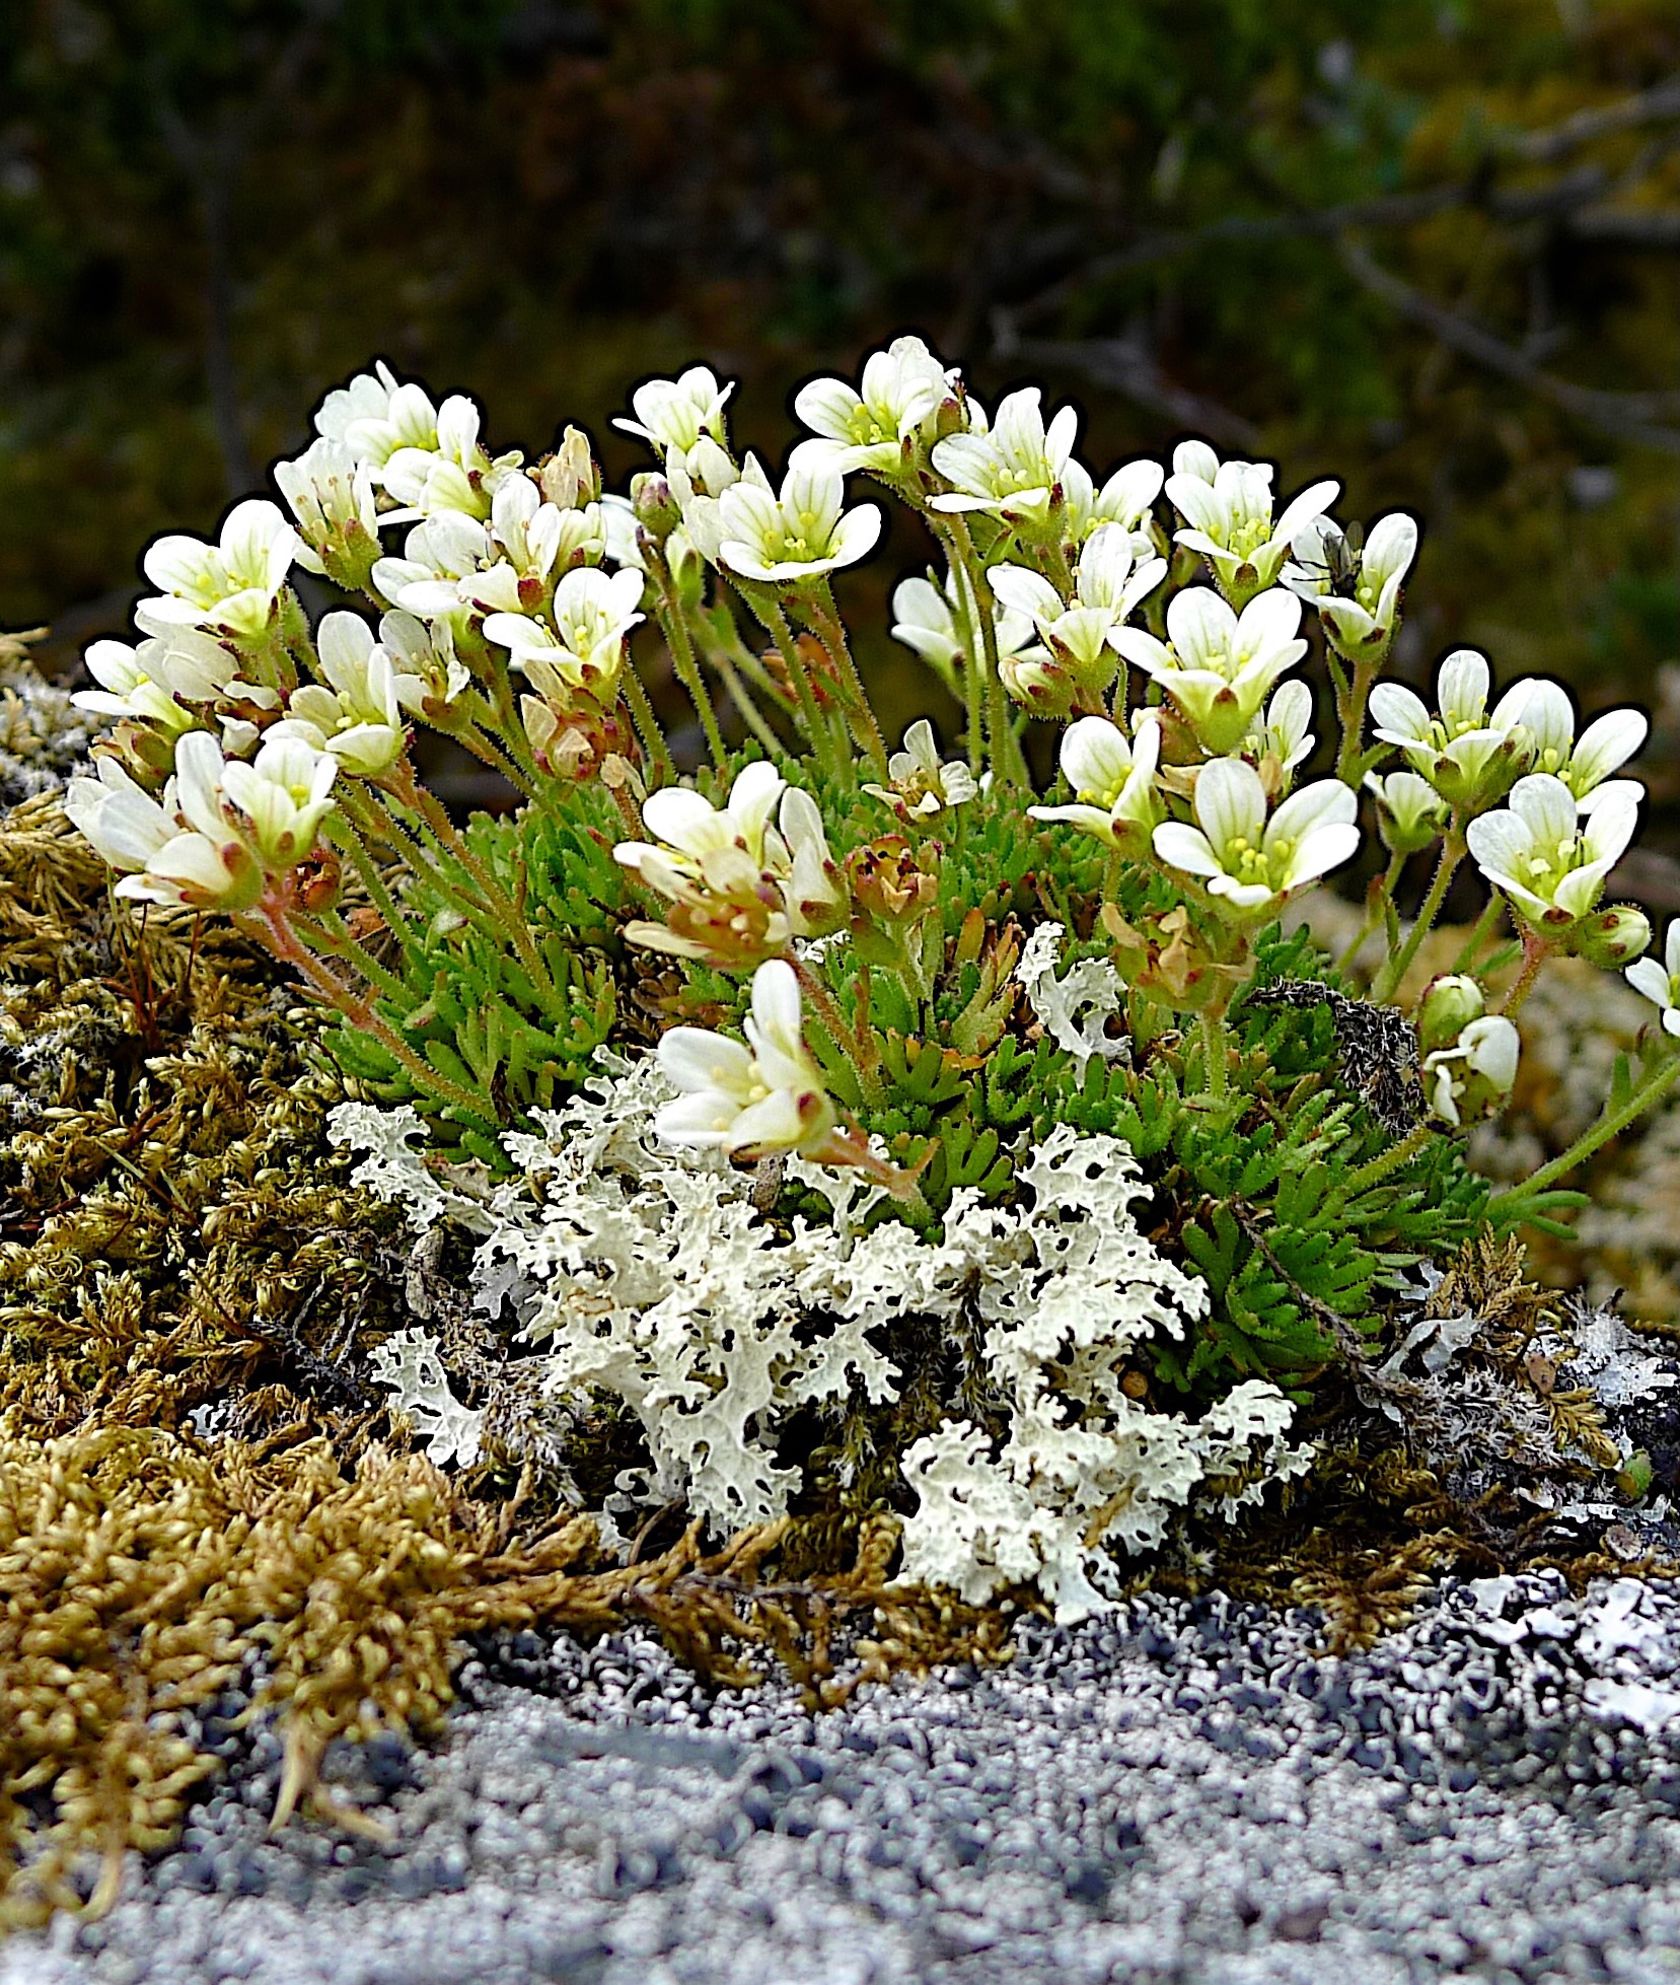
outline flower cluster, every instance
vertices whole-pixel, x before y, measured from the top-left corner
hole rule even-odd
[[[885,1400],[884,1343],[962,1321],[977,1369],[923,1343],[915,1397],[950,1405],[898,1458],[927,1513],[913,1563],[970,1591],[1029,1574],[1083,1598],[1103,1586],[1090,1552],[1159,1539],[1122,1512],[1163,1397],[1214,1403],[1152,1494],[1162,1508],[1262,1448],[1281,1468],[1276,1401],[1239,1391],[1258,1372],[1311,1376],[1381,1329],[1397,1263],[1547,1211],[1550,1187],[1680,1078],[1680,929],[1655,964],[1643,913],[1604,897],[1638,824],[1643,716],[1614,710],[1585,725],[1558,684],[1527,679],[1496,693],[1488,660],[1458,648],[1425,693],[1391,677],[1419,533],[1409,515],[1340,522],[1333,480],[1279,502],[1270,464],[1222,459],[1201,440],[1099,473],[1078,458],[1079,416],[1023,387],[988,410],[944,358],[912,335],[794,398],[804,433],[779,467],[733,446],[728,383],[703,366],[637,386],[620,426],[650,450],[650,466],[612,492],[577,428],[539,459],[488,447],[478,406],[376,368],[326,396],[309,449],[274,472],[279,497],[236,504],[213,542],[168,536],[148,551],[134,643],[95,642],[80,705],[112,726],[66,804],[128,899],[234,919],[345,1021],[333,1047],[347,1070],[417,1102],[435,1136],[505,1168],[509,1124],[574,1093],[596,1047],[640,1053],[662,1087],[645,1136],[733,1194],[705,1214],[798,1277],[812,1222],[912,1230],[944,1265],[866,1300],[849,1240],[800,1300],[856,1327],[820,1382],[779,1336],[764,1398],[834,1407],[856,1372]],[[1467,1167],[1465,1133],[1513,1091],[1524,1001],[1550,958],[1620,970],[1662,1010],[1594,1127],[1497,1197]],[[1109,1210],[1124,1232],[1142,1192],[1183,1195],[1159,1229],[1183,1237],[1184,1263],[1090,1256],[1115,1313],[1076,1315],[1076,1238],[1024,1205],[1080,1207],[1098,1188],[1059,1172],[1075,1128],[1125,1186]],[[625,1318],[618,1353],[577,1339],[564,1383],[628,1387],[656,1458],[679,1451],[660,1415],[706,1419],[729,1389],[710,1365],[643,1387],[642,1334],[687,1328],[681,1275]],[[860,668],[842,600],[882,541],[888,502],[921,537],[923,568],[892,591],[890,640]],[[419,776],[414,731],[445,736],[505,788],[502,812],[461,825]],[[1365,919],[1338,968],[1278,926],[1317,887],[1363,877]],[[1479,875],[1483,899],[1450,971],[1429,982],[1420,962],[1431,929]],[[898,709],[924,707],[892,749],[865,683],[899,651],[913,662]],[[954,1294],[991,1285],[1000,1247],[1032,1302]],[[313,626],[292,571],[325,579],[339,596]],[[781,1459],[740,1506],[780,1507]],[[862,1479],[875,1436],[862,1433],[835,1478]],[[702,1497],[703,1466],[657,1479]]]

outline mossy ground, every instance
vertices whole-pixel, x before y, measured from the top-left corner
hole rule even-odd
[[[326,1026],[261,955],[182,916],[138,915],[110,895],[107,872],[64,821],[54,787],[85,742],[60,697],[30,678],[13,651],[0,665],[0,905],[0,1926],[108,1899],[122,1851],[163,1847],[218,1762],[195,1743],[193,1713],[241,1679],[257,1713],[280,1717],[289,1755],[283,1807],[315,1796],[315,1770],[329,1741],[382,1726],[434,1729],[446,1708],[463,1637],[484,1628],[537,1624],[584,1633],[649,1621],[705,1673],[738,1680],[763,1659],[781,1660],[821,1702],[867,1675],[1004,1652],[1011,1608],[975,1610],[892,1584],[894,1524],[863,1510],[773,1526],[710,1552],[671,1515],[626,1567],[611,1560],[511,1447],[453,1480],[411,1451],[367,1375],[367,1350],[413,1317],[414,1266],[396,1213],[354,1189],[323,1125],[345,1082],[321,1048]],[[1441,1571],[1543,1558],[1551,1545],[1509,1497],[1469,1506],[1369,1402],[1336,1388],[1312,1404],[1327,1458],[1313,1479],[1246,1527],[1203,1536],[1176,1564],[1139,1573],[1319,1606],[1340,1644],[1378,1633]],[[1548,1304],[1508,1255],[1466,1263],[1463,1295],[1510,1312],[1499,1354],[1520,1373],[1526,1332]],[[461,1363],[492,1366],[508,1352],[484,1330]],[[611,1444],[614,1429],[580,1422],[574,1437]]]

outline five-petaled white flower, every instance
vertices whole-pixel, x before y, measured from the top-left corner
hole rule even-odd
[[[1647,956],[1626,968],[1625,976],[1634,989],[1661,1008],[1661,1026],[1668,1034],[1680,1036],[1680,917],[1668,926],[1663,961]]]
[[[1514,687],[1508,699],[1515,711],[1514,721],[1527,731],[1535,744],[1531,770],[1555,774],[1569,787],[1585,812],[1625,786],[1634,798],[1643,791],[1636,781],[1611,781],[1611,776],[1644,745],[1649,729],[1648,719],[1635,708],[1605,712],[1575,738],[1575,709],[1567,692],[1555,682],[1534,677]]]
[[[1377,739],[1399,747],[1410,765],[1455,809],[1485,808],[1498,802],[1534,758],[1535,739],[1519,720],[1533,685],[1522,681],[1508,690],[1490,714],[1486,708],[1491,678],[1486,658],[1466,648],[1447,655],[1437,677],[1438,717],[1432,717],[1419,696],[1402,685],[1381,682],[1373,689],[1369,703]]]
[[[381,617],[378,642],[391,658],[398,701],[403,710],[436,720],[453,700],[470,686],[470,673],[456,654],[452,627],[446,619],[427,624],[412,614],[394,610]]]
[[[817,437],[798,444],[790,457],[790,466],[849,472],[863,468],[889,476],[902,466],[904,446],[956,392],[950,375],[920,337],[909,335],[897,338],[886,350],[873,353],[864,363],[859,389],[835,377],[813,380],[799,390],[793,407],[797,417]]]
[[[1534,773],[1517,780],[1506,806],[1473,819],[1467,831],[1470,850],[1486,879],[1504,891],[1518,914],[1533,924],[1551,928],[1566,927],[1586,916],[1598,902],[1608,873],[1627,848],[1635,831],[1639,801],[1633,782],[1619,782],[1583,817],[1571,788],[1552,773]]]
[[[173,780],[166,789],[162,803],[147,793],[115,758],[102,755],[94,759],[94,776],[75,776],[69,781],[64,802],[66,816],[108,864],[126,872],[143,871],[181,831],[176,815]]]
[[[504,480],[493,498],[488,536],[498,555],[495,562],[461,580],[460,591],[482,610],[529,614],[540,611],[547,598],[550,574],[581,562],[598,562],[606,547],[605,526],[597,503],[568,511],[542,499],[535,483],[524,474]]]
[[[931,724],[926,718],[913,722],[906,731],[902,750],[892,753],[887,764],[891,787],[865,783],[863,790],[893,806],[903,816],[928,820],[975,797],[980,788],[971,769],[960,760],[941,762]]]
[[[1286,788],[1291,774],[1310,754],[1316,741],[1310,729],[1314,714],[1312,692],[1304,681],[1293,679],[1282,683],[1273,693],[1262,715],[1243,741],[1242,755],[1263,766],[1268,760],[1274,763]]]
[[[296,737],[337,760],[347,772],[376,779],[400,759],[407,742],[393,659],[359,615],[349,611],[335,611],[324,616],[317,630],[317,657],[326,684],[307,684],[292,692],[284,719],[267,733],[269,738]]]
[[[1225,752],[1240,746],[1276,681],[1304,657],[1308,645],[1298,634],[1302,603],[1281,588],[1252,599],[1239,615],[1214,589],[1198,586],[1176,593],[1167,607],[1168,645],[1139,628],[1118,627],[1112,638],[1117,650],[1162,686],[1208,751]]]
[[[472,609],[472,585],[481,569],[495,561],[496,549],[483,522],[458,512],[444,511],[415,525],[406,535],[402,554],[379,557],[372,569],[372,583],[379,594],[393,605],[428,622],[452,617],[464,623]]]
[[[206,629],[243,639],[265,634],[301,544],[298,535],[273,502],[251,498],[230,509],[215,545],[181,533],[160,538],[148,548],[142,563],[146,576],[161,589],[159,596],[142,601],[142,609],[156,621]]]
[[[377,472],[400,447],[431,448],[437,439],[437,411],[423,386],[416,382],[400,382],[385,360],[376,360],[373,374],[357,374],[346,387],[328,393],[314,419],[320,436],[342,444],[357,462],[364,462]]]
[[[520,469],[521,458],[515,450],[492,460],[479,439],[481,416],[477,405],[465,395],[450,395],[438,407],[434,433],[425,444],[398,446],[377,471],[387,493],[405,507],[389,513],[385,521],[395,523],[451,512],[482,519],[489,515],[495,491]]]
[[[278,699],[272,690],[237,679],[237,662],[221,644],[197,629],[155,619],[142,607],[135,617],[145,637],[137,646],[114,640],[95,641],[84,651],[84,662],[99,688],[74,693],[72,701],[79,709],[116,719],[133,719],[156,726],[167,737],[198,726],[192,707],[227,695],[270,708]]]
[[[931,508],[947,512],[986,511],[1010,522],[1042,523],[1062,482],[1078,427],[1078,411],[1070,405],[1060,409],[1046,428],[1038,388],[1024,388],[1005,396],[988,431],[952,435],[934,445],[931,458],[935,471],[954,487],[930,498]]]
[[[343,442],[320,435],[299,458],[276,464],[273,477],[294,516],[301,537],[295,560],[308,571],[323,575],[333,572],[366,572],[378,551],[380,523],[376,504],[373,473],[366,461],[358,461]]]
[[[972,623],[983,646],[976,660],[984,666],[983,634],[962,569],[952,567],[942,589],[929,578],[917,576],[902,580],[893,593],[891,635],[929,662],[946,683],[960,694],[959,673],[968,667],[969,627]],[[1018,654],[1033,641],[1034,627],[1030,617],[1011,608],[994,594],[992,604],[996,645],[1000,663]]]
[[[1074,701],[1087,709],[1096,708],[1118,671],[1116,633],[1132,610],[1165,578],[1165,561],[1152,557],[1134,569],[1130,535],[1117,524],[1100,526],[1086,543],[1079,558],[1072,601],[1067,603],[1049,579],[1027,567],[1006,563],[992,567],[987,576],[995,596],[1007,606],[1031,618],[1051,663],[1070,678],[1075,690]],[[1045,658],[1029,652],[1023,662]]]
[[[1414,771],[1400,769],[1383,776],[1370,771],[1363,782],[1376,801],[1380,837],[1391,852],[1404,856],[1416,853],[1443,837],[1450,821],[1450,807],[1432,785]]]
[[[1312,518],[1292,541],[1293,561],[1282,569],[1281,583],[1316,607],[1333,645],[1353,660],[1381,661],[1393,641],[1403,584],[1417,553],[1418,531],[1415,520],[1405,513],[1393,513],[1378,520],[1358,553],[1332,519],[1321,515]]]
[[[1164,809],[1154,783],[1161,749],[1161,725],[1155,711],[1140,712],[1132,740],[1115,722],[1100,716],[1086,716],[1069,725],[1062,739],[1059,755],[1060,769],[1076,797],[1073,805],[1029,807],[1031,818],[1068,822],[1116,847],[1147,853],[1155,827],[1163,822]]]
[[[1180,443],[1173,453],[1174,472],[1165,482],[1166,495],[1190,526],[1176,533],[1176,541],[1200,553],[1207,560],[1222,591],[1238,606],[1273,585],[1297,534],[1335,499],[1340,485],[1332,479],[1316,483],[1296,496],[1274,522],[1271,464],[1220,460],[1204,442]]]
[[[551,609],[552,628],[533,618],[516,613],[492,613],[484,622],[485,638],[511,649],[515,663],[543,696],[563,705],[570,693],[584,693],[605,707],[614,702],[628,633],[645,618],[639,610],[643,586],[642,574],[630,568],[609,574],[597,568],[580,566],[566,573],[556,587]]]
[[[756,458],[749,456],[742,476],[718,499],[719,560],[740,576],[772,585],[796,584],[859,561],[874,547],[882,528],[881,512],[870,504],[843,510],[843,478],[835,468],[791,467],[776,494]]]
[[[1265,790],[1257,771],[1241,759],[1218,758],[1203,766],[1197,776],[1193,805],[1198,826],[1168,821],[1154,829],[1155,856],[1168,865],[1206,878],[1208,892],[1226,901],[1241,919],[1251,920],[1271,911],[1288,895],[1351,858],[1359,846],[1354,791],[1336,778],[1319,781],[1286,798],[1268,818]]]
[[[1063,466],[1061,478],[1065,505],[1064,527],[1067,538],[1079,544],[1104,525],[1117,525],[1127,533],[1135,559],[1143,560],[1155,555],[1155,542],[1150,529],[1152,507],[1162,490],[1165,472],[1157,461],[1142,458],[1125,464],[1111,474],[1097,491],[1090,475],[1076,457],[1070,456]]]
[[[614,417],[613,426],[646,440],[662,453],[673,451],[686,456],[704,435],[720,445],[726,445],[725,406],[733,390],[733,382],[721,384],[709,368],[699,365],[686,370],[676,379],[650,379],[631,394],[634,419]]]
[[[837,1114],[816,1064],[802,1041],[800,992],[794,968],[783,960],[768,960],[757,968],[752,983],[752,1010],[744,1025],[747,1045],[699,1028],[676,1026],[661,1036],[656,1052],[660,1070],[682,1094],[657,1112],[654,1129],[669,1143],[719,1150],[728,1158],[751,1161],[782,1151],[818,1157],[837,1125]]]

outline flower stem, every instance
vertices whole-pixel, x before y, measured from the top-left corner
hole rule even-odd
[[[1455,974],[1471,971],[1475,961],[1502,918],[1506,901],[1500,893],[1494,892],[1450,969]]]
[[[864,1025],[855,1030],[848,1026],[832,993],[817,973],[804,960],[794,957],[792,962],[802,993],[811,1006],[837,1052],[847,1057],[854,1065],[864,1094],[871,1105],[878,1107],[886,1102],[886,1090],[880,1074],[880,1057]]]
[[[1340,1197],[1342,1202],[1398,1170],[1422,1149],[1435,1133],[1429,1124],[1418,1124],[1396,1144],[1347,1176],[1343,1183]]]
[[[705,735],[714,766],[721,771],[727,763],[727,751],[712,699],[697,661],[691,636],[664,557],[661,553],[657,555],[656,574],[660,597],[658,617],[668,645],[676,672],[695,707]]]
[[[1001,676],[992,596],[977,559],[966,521],[958,514],[951,519],[951,537],[979,622],[985,663],[989,759],[994,778],[1000,781],[1019,779],[1025,784],[1025,764],[1008,719],[1008,703]],[[1006,752],[1011,761],[1007,770],[1004,763]]]
[[[1588,1159],[1666,1095],[1680,1075],[1680,1053],[1663,1059],[1619,1107],[1608,1109],[1560,1155],[1544,1165],[1526,1180],[1489,1201],[1486,1215],[1492,1220],[1518,1206],[1525,1198],[1546,1188]]]
[[[884,782],[888,776],[887,755],[880,728],[855,661],[828,582],[825,578],[810,594],[805,603],[812,626],[829,655],[847,691],[847,699],[862,729],[861,743],[877,780]]]
[[[476,1095],[433,1067],[378,1014],[371,1001],[356,996],[317,960],[295,933],[282,906],[267,899],[257,907],[268,946],[281,961],[293,965],[309,985],[355,1027],[367,1032],[399,1062],[418,1086],[482,1122],[494,1122],[497,1116],[491,1100]],[[258,917],[243,920],[254,924]]]
[[[1362,735],[1366,706],[1381,665],[1379,659],[1355,662],[1345,701],[1338,695],[1339,713],[1342,726],[1342,741],[1335,774],[1344,783],[1357,789],[1362,779]]]
[[[1400,948],[1386,963],[1373,986],[1372,997],[1380,1001],[1390,999],[1401,983],[1438,916],[1455,874],[1467,851],[1467,845],[1456,819],[1447,836],[1435,874],[1409,935]]]
[[[1364,945],[1382,922],[1384,909],[1392,899],[1407,859],[1407,855],[1397,852],[1392,854],[1384,874],[1369,893],[1367,910],[1359,931],[1334,962],[1338,975],[1345,975],[1351,968]]]
[[[1222,1012],[1209,1008],[1200,1015],[1204,1054],[1204,1093],[1213,1099],[1223,1099],[1229,1091],[1229,1074],[1228,1065],[1231,1043],[1230,1031]]]
[[[833,738],[819,707],[809,673],[786,616],[773,592],[766,588],[742,586],[743,597],[769,633],[781,657],[796,698],[801,725],[825,770],[842,773],[845,768],[838,763]]]
[[[1550,952],[1550,947],[1538,933],[1525,926],[1522,931],[1523,959],[1522,968],[1500,1010],[1505,1017],[1513,1016],[1526,1001]]]
[[[664,785],[675,782],[675,768],[659,722],[646,691],[632,663],[627,660],[620,676],[621,691],[648,756],[656,784]]]

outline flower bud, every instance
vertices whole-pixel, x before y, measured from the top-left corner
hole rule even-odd
[[[1417,1025],[1420,1049],[1426,1055],[1456,1042],[1465,1028],[1485,1013],[1485,996],[1477,981],[1465,975],[1451,974],[1439,977],[1428,987],[1418,1008]]]
[[[648,472],[633,476],[630,486],[631,503],[638,525],[658,544],[663,544],[682,521],[682,513],[673,496],[669,483],[663,474]]]
[[[1652,931],[1648,918],[1633,905],[1620,905],[1593,914],[1584,920],[1573,935],[1573,947],[1578,955],[1594,966],[1607,969],[1618,969],[1642,955],[1651,943]]]
[[[579,429],[569,426],[564,430],[559,448],[543,461],[537,473],[538,488],[543,500],[564,511],[583,508],[599,499],[601,484],[599,470],[593,459],[588,437]]]

